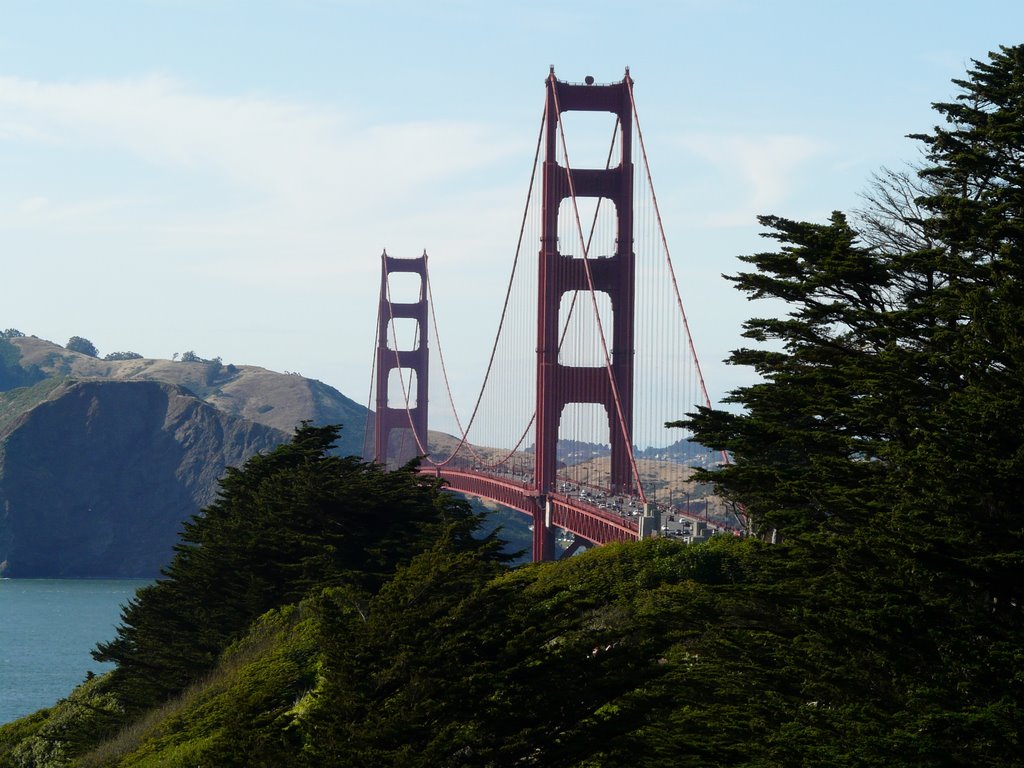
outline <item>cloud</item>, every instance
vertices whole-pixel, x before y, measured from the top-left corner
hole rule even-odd
[[[396,256],[416,256],[426,248],[457,305],[473,308],[483,269],[504,275],[519,222],[524,177],[533,153],[532,136],[520,137],[507,128],[480,122],[441,119],[379,120],[367,112],[346,111],[334,105],[271,98],[264,95],[210,95],[164,75],[61,83],[0,76],[0,249],[10,262],[4,280],[13,285],[52,285],[45,312],[31,292],[8,302],[7,311],[34,332],[45,332],[62,311],[95,324],[94,336],[128,348],[173,350],[177,340],[236,360],[307,372],[346,387],[363,385],[362,366],[372,339],[382,249]],[[296,335],[275,350],[265,341],[284,327]]]
[[[812,137],[793,135],[759,135],[692,133],[678,137],[677,142],[685,151],[701,159],[715,170],[719,185],[727,185],[727,190],[717,189],[704,196],[704,201],[714,201],[712,206],[705,205],[699,215],[702,223],[710,227],[749,226],[758,214],[779,209],[795,192],[809,161],[828,149],[825,143]]]
[[[4,119],[0,120],[0,142],[17,141],[28,141],[40,143],[55,143],[55,139],[43,133],[37,127],[13,119],[0,113]]]
[[[18,211],[23,214],[32,215],[45,210],[49,205],[49,201],[46,197],[40,196],[24,199],[18,207]]]
[[[387,211],[400,202],[429,197],[423,193],[461,174],[485,167],[518,148],[518,143],[479,123],[440,120],[382,124],[357,120],[330,106],[279,101],[258,96],[219,97],[193,92],[180,82],[164,76],[72,83],[50,83],[0,76],[0,153],[5,144],[45,142],[59,147],[65,157],[84,159],[90,152],[102,151],[111,164],[110,174],[124,173],[117,165],[140,162],[174,177],[175,183],[199,187],[220,186],[227,200],[246,205],[244,216],[263,229],[274,224],[364,222],[367,216]],[[182,221],[183,227],[194,226],[204,218],[198,205],[190,223]]]

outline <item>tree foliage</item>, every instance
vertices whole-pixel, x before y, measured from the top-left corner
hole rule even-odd
[[[140,591],[124,612],[117,638],[99,646],[94,655],[98,660],[117,662],[114,680],[129,708],[141,708],[165,699],[213,667],[223,648],[243,635],[252,621],[267,610],[298,601],[310,590],[339,585],[373,593],[399,564],[409,559],[432,539],[446,533],[462,548],[497,549],[490,539],[481,544],[471,537],[479,521],[464,503],[440,492],[437,481],[417,474],[414,467],[390,473],[356,458],[330,454],[340,428],[304,425],[297,430],[292,441],[267,454],[251,458],[241,469],[228,468],[217,500],[186,524],[173,560],[157,583]]]
[[[309,764],[362,766],[623,765],[650,754],[648,734],[677,707],[701,705],[702,693],[696,683],[693,698],[673,694],[681,675],[693,684],[713,668],[692,664],[698,652],[689,653],[708,624],[708,591],[746,581],[746,545],[728,540],[693,549],[669,540],[610,546],[558,564],[530,566],[502,573],[472,557],[437,547],[419,556],[363,607],[335,596],[326,619],[324,682],[305,721]],[[677,744],[694,737],[696,729],[689,729]]]
[[[790,307],[786,317],[752,319],[744,334],[759,345],[734,351],[730,362],[753,367],[763,379],[728,396],[739,413],[704,409],[687,420],[701,443],[733,452],[736,461],[715,477],[721,490],[745,507],[758,533],[787,540],[792,573],[804,580],[811,598],[835,612],[828,620],[807,616],[832,641],[845,636],[880,662],[836,663],[843,685],[824,701],[835,710],[852,692],[890,718],[893,728],[874,744],[907,761],[912,753],[964,765],[988,764],[1020,753],[1017,722],[1023,714],[1024,644],[1024,535],[1019,500],[1024,492],[1024,346],[1019,329],[1024,327],[1024,46],[992,52],[987,62],[974,62],[955,102],[934,105],[947,124],[915,137],[926,145],[926,162],[916,176],[891,174],[878,178],[859,232],[838,212],[824,225],[761,217],[779,250],[743,257],[755,269],[728,278],[750,297],[781,299]]]
[[[180,361],[183,362],[208,363],[214,363],[218,365],[222,364],[222,359],[218,356],[211,359],[205,359],[193,351],[189,350],[180,354]],[[177,357],[177,353],[175,353],[175,357]]]
[[[94,344],[86,338],[78,336],[72,336],[65,345],[65,348],[71,351],[86,355],[92,357],[98,357],[98,351]]]
[[[16,335],[0,335],[0,392],[21,387],[30,386],[46,377],[35,365],[26,367],[21,364],[21,353],[17,346],[10,342],[9,338],[16,338]]]

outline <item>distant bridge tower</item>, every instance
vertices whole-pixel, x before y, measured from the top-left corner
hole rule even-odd
[[[427,449],[428,360],[427,333],[427,254],[411,259],[392,258],[385,251],[382,255],[382,270],[378,320],[378,335],[376,355],[376,410],[374,444],[374,460],[382,465],[400,466]],[[412,302],[394,302],[390,300],[389,275],[404,272],[420,276],[419,299]],[[414,346],[410,349],[397,349],[397,334],[393,319],[414,319],[416,326]],[[389,385],[394,373],[404,382],[401,390],[410,407],[404,401],[396,407],[389,406]],[[406,391],[406,387],[415,388],[414,392]]]
[[[556,452],[560,418],[566,405],[574,403],[601,404],[608,415],[611,450],[611,488],[620,493],[634,488],[629,451],[632,433],[635,279],[634,275],[633,216],[632,111],[628,69],[622,82],[603,85],[566,83],[555,79],[553,67],[547,81],[545,159],[543,167],[541,240],[538,303],[536,461],[535,474],[539,505],[534,517],[534,560],[550,560],[554,554],[554,533],[544,499],[555,488],[557,464]],[[590,288],[608,295],[614,319],[610,336],[612,367],[568,365],[559,362],[559,310],[562,297],[569,292],[588,292]],[[605,169],[577,169],[560,166],[557,157],[557,139],[561,114],[569,111],[610,112],[618,117],[621,160],[617,167]],[[582,254],[565,256],[558,250],[558,220],[561,201],[572,198],[605,198],[615,205],[617,232],[615,253],[584,259]]]

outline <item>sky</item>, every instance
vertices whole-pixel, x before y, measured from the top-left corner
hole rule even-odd
[[[763,313],[720,277],[742,269],[737,256],[766,249],[755,216],[763,213],[813,221],[856,208],[873,172],[917,162],[920,149],[906,134],[928,131],[942,119],[929,105],[956,96],[952,82],[991,50],[1023,42],[1024,4],[1018,0],[830,0],[506,1],[262,0],[0,0],[0,325],[57,342],[83,335],[104,353],[126,350],[161,359],[183,352],[317,378],[362,403],[369,393],[382,250],[402,258],[428,251],[435,306],[457,399],[470,402],[483,377],[525,203],[549,65],[562,80],[619,81],[628,65],[676,273],[712,401],[753,380],[751,372],[721,363],[739,345],[744,320]]]

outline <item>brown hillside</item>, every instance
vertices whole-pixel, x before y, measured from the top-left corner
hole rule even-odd
[[[257,366],[224,364],[215,361],[187,362],[148,358],[118,361],[106,361],[68,350],[55,343],[29,336],[8,339],[20,350],[22,367],[36,367],[49,376],[128,381],[157,381],[185,388],[211,405],[232,416],[237,416],[289,433],[302,421],[310,420],[318,424],[344,424],[340,447],[345,453],[360,453],[367,410],[324,383],[294,374],[277,373]]]

